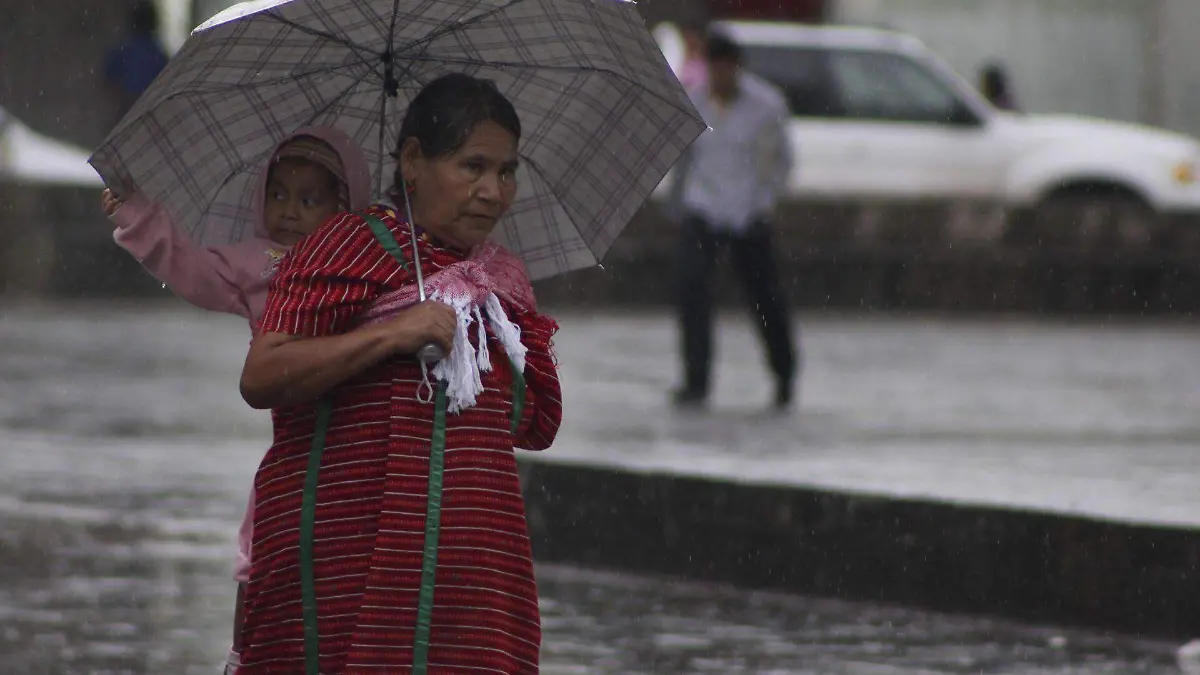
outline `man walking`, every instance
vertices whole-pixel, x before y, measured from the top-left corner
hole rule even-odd
[[[691,90],[693,102],[712,130],[701,135],[682,162],[675,197],[681,232],[679,305],[685,381],[673,398],[678,405],[703,406],[709,394],[712,359],[713,282],[718,251],[727,248],[748,295],[776,382],[774,404],[783,409],[792,403],[797,365],[787,305],[780,289],[772,253],[770,224],[779,194],[786,184],[792,163],[786,125],[790,115],[784,96],[773,85],[741,68],[741,48],[727,36],[712,34],[706,42],[707,80]]]

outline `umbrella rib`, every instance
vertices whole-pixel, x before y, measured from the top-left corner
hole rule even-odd
[[[445,35],[455,32],[489,18],[523,1],[524,0],[513,0],[506,4],[472,18],[467,21],[446,25],[435,31],[407,43],[399,51],[406,53],[423,44],[427,49],[429,43]],[[388,37],[388,54],[394,63],[398,62],[397,52],[394,48],[395,30],[395,24],[398,14],[399,0],[394,0],[393,21],[393,28]],[[424,60],[415,57],[405,56],[405,60]],[[411,69],[406,67],[403,76],[409,76]],[[426,49],[422,49],[418,54],[424,54]]]
[[[337,102],[347,95],[353,89],[363,83],[363,80],[359,80],[352,83],[335,96],[329,97],[327,102],[321,107],[315,110],[307,119],[306,125],[311,125],[315,123],[318,117],[326,112]]]
[[[535,65],[522,63],[449,58],[433,56],[406,56],[405,60],[424,61],[453,65],[472,66],[486,68],[539,70],[559,72],[593,73],[611,76],[627,84],[638,88],[666,103],[678,109],[683,110],[678,101],[664,96],[653,89],[648,88],[626,75],[612,69],[589,66],[567,66]]]
[[[446,35],[460,30],[490,18],[524,1],[525,0],[512,0],[511,2],[481,14],[468,20],[444,26],[437,30],[420,38],[415,39],[407,43],[400,49],[393,52],[393,59],[397,51],[407,52],[419,45],[426,44]]]
[[[386,138],[387,122],[386,112],[388,96],[385,91],[380,98],[380,123],[378,147],[379,151],[377,162],[376,185],[377,192],[382,196],[384,179],[383,174],[384,156],[385,150],[384,143]],[[398,164],[399,158],[398,153],[395,158]]]
[[[523,164],[543,178],[544,186],[561,206],[565,201],[554,188],[552,183],[545,179],[546,173],[538,163],[532,158],[524,154],[520,155]],[[580,233],[580,238],[583,239],[582,234],[583,230],[575,221],[573,215],[563,208],[563,212],[570,221],[572,226]],[[598,265],[602,264],[603,256],[595,254],[592,250],[594,242],[585,240],[584,242],[595,259]],[[650,199],[650,192],[643,199],[639,207],[643,206]],[[607,242],[609,251],[615,240],[611,240]]]
[[[555,190],[552,183],[545,179],[546,173],[534,159],[522,154],[521,157],[522,162],[527,165],[531,171],[535,171],[541,177],[546,187],[561,206],[563,200]],[[580,233],[582,238],[582,230],[576,222],[572,214],[563,207],[562,211],[570,221],[572,226]],[[596,260],[599,265],[601,256],[592,255]],[[584,241],[585,245],[591,248],[591,242]]]
[[[374,69],[374,63],[378,56],[368,49],[326,31],[319,30],[293,22],[273,12],[268,12],[264,14],[282,24],[307,35],[318,38],[324,39],[344,47],[360,59],[363,64]]]
[[[258,82],[230,84],[211,88],[198,88],[172,92],[155,104],[158,105],[182,95],[191,94],[200,94],[204,95],[217,94],[234,91],[250,90],[266,86],[287,84],[293,81],[314,76],[332,73],[344,69],[361,66],[363,63],[355,62],[308,71],[300,73],[286,75]],[[364,77],[356,79],[356,84],[363,81]]]
[[[387,53],[392,55],[394,46],[396,25],[398,18],[400,0],[394,0],[390,27],[388,37],[388,46]]]
[[[403,56],[405,60],[434,62],[457,65],[488,67],[549,70],[561,72],[589,72],[605,73],[634,86],[643,87],[630,77],[608,68],[557,66],[536,66],[525,64],[492,61],[488,62],[469,59],[457,59],[426,56],[426,51],[422,50],[416,54]],[[401,61],[398,52],[408,52],[420,45],[425,45],[441,37],[486,20],[519,4],[526,0],[515,0],[465,21],[446,26],[427,35],[409,42],[398,50],[394,50],[395,24],[398,13],[399,0],[394,0],[393,26],[389,39],[389,51],[394,61]],[[679,102],[664,96],[653,90],[645,89],[649,94],[679,109]],[[412,68],[405,68],[406,75]]]

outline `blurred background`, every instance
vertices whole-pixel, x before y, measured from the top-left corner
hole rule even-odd
[[[1024,0],[1000,3],[977,0],[710,0],[652,0],[638,4],[670,52],[682,43],[670,31],[714,20],[798,22],[819,26],[850,25],[887,29],[873,35],[847,36],[832,32],[776,37],[755,29],[743,35],[765,65],[756,69],[791,95],[800,157],[780,217],[779,255],[789,261],[786,280],[796,305],[814,308],[914,308],[1179,314],[1196,308],[1197,212],[1200,208],[1195,134],[1200,134],[1200,59],[1188,32],[1200,24],[1200,6],[1187,0]],[[130,35],[128,3],[54,0],[34,3],[4,0],[5,32],[0,47],[0,101],[5,111],[4,156],[10,165],[23,155],[20,126],[87,151],[101,140],[126,105],[105,78],[106,57]],[[162,291],[105,241],[89,187],[57,186],[27,179],[18,190],[6,179],[0,224],[9,243],[0,282],[8,292],[140,294]],[[572,303],[660,304],[671,301],[671,284],[657,273],[673,254],[672,237],[660,223],[659,200],[649,206],[613,252],[606,272],[587,271],[544,291],[548,300],[565,288]],[[839,64],[822,65],[827,51],[863,48],[921,66],[887,91],[868,81],[837,82]],[[196,24],[232,3],[221,0],[157,1],[162,48],[171,54]],[[988,68],[1000,72],[1018,108],[1015,121],[996,119],[956,86],[978,86]],[[955,109],[968,112],[957,124],[914,124]],[[922,47],[888,43],[899,34],[922,41]],[[823,101],[852,101],[859,109],[832,110]],[[71,44],[69,59],[52,45]]]
[[[709,412],[673,411],[666,394],[676,381],[675,285],[676,230],[666,217],[669,178],[616,244],[603,267],[540,283],[539,297],[561,321],[558,345],[568,415],[555,449],[522,462],[544,603],[546,673],[1197,673],[1187,641],[1200,634],[1200,324],[1200,3],[1195,0],[642,0],[638,5],[677,74],[687,60],[689,33],[716,24],[743,45],[746,67],[779,87],[788,99],[796,158],[775,225],[775,253],[805,354],[797,411],[788,417],[760,413],[767,377],[736,283],[719,285],[718,391]],[[235,389],[248,338],[243,321],[187,308],[116,246],[98,204],[102,184],[84,161],[147,82],[199,22],[234,3],[219,0],[158,0],[154,30],[137,24],[124,0],[0,0],[0,473],[0,660],[11,673],[216,673],[228,643],[233,603],[232,554],[247,489],[270,436],[270,419],[245,407]]]

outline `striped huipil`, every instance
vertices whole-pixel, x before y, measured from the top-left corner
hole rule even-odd
[[[320,467],[313,546],[321,674],[411,673],[414,631],[422,564],[434,406],[417,399],[422,374],[415,360],[401,357],[378,365],[329,393],[332,411]],[[491,345],[492,370],[482,374],[485,390],[474,407],[446,417],[444,483],[428,667],[430,675],[456,673],[537,674],[541,629],[536,587],[514,449],[545,450],[554,439],[561,419],[560,390],[550,340],[557,326],[550,318],[504,301],[509,317],[520,327],[527,352],[522,415],[514,431],[514,380],[502,347]],[[274,410],[274,442],[255,476],[256,503],[240,675],[272,673],[304,674],[305,661],[298,545],[302,490],[316,419],[316,402]],[[377,296],[415,282],[415,278],[378,244],[362,217],[347,213],[303,240],[279,268],[261,325],[262,331],[314,337],[346,333]],[[464,258],[422,237],[420,256],[425,277]],[[384,222],[398,239],[411,270],[412,253],[406,225],[390,209],[375,207],[367,211]]]

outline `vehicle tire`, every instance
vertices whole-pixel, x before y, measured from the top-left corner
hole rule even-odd
[[[1117,187],[1103,186],[1103,188],[1079,188],[1059,190],[1051,194],[1036,207],[1032,219],[1037,237],[1043,244],[1051,247],[1094,252],[1113,252],[1145,249],[1155,241],[1158,227],[1156,213],[1139,197],[1130,191]]]

